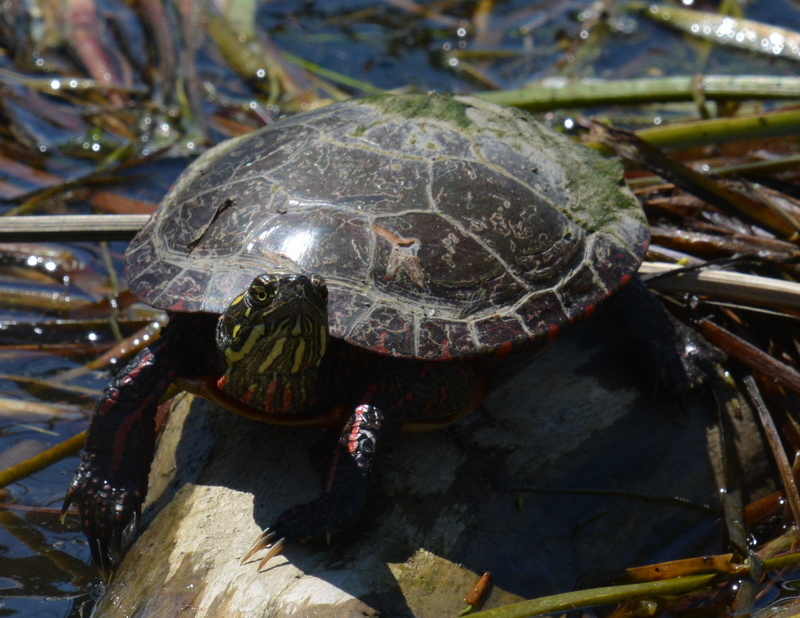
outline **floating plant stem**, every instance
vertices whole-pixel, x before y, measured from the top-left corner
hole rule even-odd
[[[676,578],[662,581],[615,586],[577,591],[549,596],[513,604],[498,608],[471,614],[476,618],[521,618],[527,616],[564,611],[586,606],[616,603],[643,596],[659,596],[683,594],[703,587],[714,581],[716,574],[705,574]]]
[[[800,62],[800,33],[775,26],[751,20],[735,18],[715,13],[655,4],[634,3],[632,7],[643,15],[658,22],[681,31],[691,36],[721,44],[772,56],[782,56]]]
[[[741,140],[796,136],[800,135],[800,110],[790,109],[771,112],[725,118],[721,118],[657,126],[637,131],[637,135],[648,142],[661,148],[675,149],[726,143]]]
[[[0,471],[0,487],[5,487],[18,481],[63,459],[78,453],[83,446],[86,436],[86,430],[48,449],[25,461]]]
[[[282,50],[281,55],[288,62],[304,69],[313,74],[344,86],[356,89],[369,94],[381,94],[385,91],[366,82],[348,76],[336,71],[333,71],[317,64]]]
[[[0,83],[8,85],[23,85],[46,94],[55,96],[61,93],[74,92],[118,91],[128,94],[141,96],[147,94],[147,88],[141,85],[132,84],[126,85],[102,82],[84,77],[38,77],[0,68]]]
[[[743,379],[746,390],[761,423],[762,428],[772,450],[773,456],[783,482],[784,492],[795,522],[800,521],[800,496],[793,475],[791,466],[781,441],[781,435],[752,375],[746,375]]]
[[[702,75],[614,80],[591,79],[573,80],[557,76],[526,84],[523,88],[479,93],[479,97],[496,103],[519,107],[531,111],[539,111],[562,108],[610,105],[611,104],[640,105],[645,103],[691,101],[700,93],[706,100],[783,99],[800,99],[800,77],[790,77],[751,75],[728,76],[720,75]]]
[[[800,394],[800,373],[790,365],[784,363],[733,333],[709,320],[705,319],[699,323],[699,330],[709,341],[752,370],[760,373],[779,385],[796,393]]]

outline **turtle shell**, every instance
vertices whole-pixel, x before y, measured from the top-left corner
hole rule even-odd
[[[325,277],[329,290],[330,334],[353,345],[402,358],[446,359],[508,350],[521,344],[544,342],[562,327],[587,314],[637,270],[650,239],[642,209],[624,184],[621,167],[517,111],[473,98],[441,95],[384,95],[332,104],[225,142],[205,153],[182,174],[159,208],[131,244],[125,258],[130,289],[148,304],[170,311],[221,313],[258,273],[315,273]]]

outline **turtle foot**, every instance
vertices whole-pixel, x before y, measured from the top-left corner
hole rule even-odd
[[[636,354],[653,375],[655,385],[674,395],[685,407],[689,392],[710,380],[716,373],[716,365],[721,359],[721,354],[696,331],[680,321],[665,308],[661,301],[638,277],[634,278],[611,299],[611,305]]]
[[[278,555],[288,544],[323,539],[328,543],[333,535],[354,522],[360,514],[364,499],[355,499],[352,495],[340,496],[330,493],[326,493],[316,500],[290,508],[280,515],[275,522],[264,530],[242,560],[243,564],[261,550],[268,550],[266,555],[259,561],[258,570],[262,570],[270,559]]]
[[[76,504],[84,533],[87,537],[92,555],[105,581],[109,581],[122,559],[129,541],[138,533],[141,523],[141,508],[143,492],[133,483],[120,487],[115,487],[108,481],[79,469],[68,490],[62,508],[62,518],[72,504]]]
[[[671,346],[665,346],[662,350],[652,350],[655,361],[659,363],[661,370],[657,380],[671,392],[676,393],[681,402],[685,403],[686,397],[691,390],[707,382],[717,373],[716,369],[717,365],[722,359],[722,354],[710,344],[697,332],[675,319],[674,324],[674,333]]]

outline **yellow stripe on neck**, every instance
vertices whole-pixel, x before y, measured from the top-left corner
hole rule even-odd
[[[258,373],[263,374],[275,361],[282,353],[286,341],[286,337],[282,337],[277,339],[270,352],[263,362],[257,368]]]
[[[304,359],[305,354],[306,344],[305,340],[300,339],[296,348],[294,356],[294,363],[291,370],[292,373],[298,373],[304,364],[305,358]]]

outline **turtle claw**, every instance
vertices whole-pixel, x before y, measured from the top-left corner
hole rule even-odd
[[[255,553],[265,549],[269,550],[258,566],[259,572],[270,559],[281,553],[287,544],[298,542],[302,543],[323,538],[329,543],[333,535],[347,524],[353,521],[360,512],[362,501],[349,496],[326,493],[316,500],[290,508],[280,515],[274,523],[263,531],[241,562],[246,563]]]
[[[93,558],[105,581],[109,581],[122,560],[128,543],[139,531],[141,524],[141,494],[136,487],[115,488],[106,482],[98,480],[96,476],[79,472],[69,488],[62,507],[62,519],[72,504],[76,504],[83,530],[89,542],[89,547]]]
[[[259,536],[248,552],[243,558],[241,562],[242,564],[248,561],[254,554],[263,549],[266,549],[274,546],[275,544],[279,543],[284,539],[279,539],[277,543],[273,543],[273,539],[277,536],[270,528],[266,528]]]
[[[267,562],[273,557],[277,555],[281,552],[284,547],[286,542],[285,539],[279,539],[270,549],[264,558],[260,561],[256,571],[262,571]]]
[[[256,553],[264,549],[269,549],[266,555],[260,561],[256,571],[262,571],[264,567],[269,560],[277,555],[282,551],[286,544],[286,538],[280,538],[275,541],[277,534],[268,527],[262,533],[243,559],[242,558],[241,565],[246,562]]]

